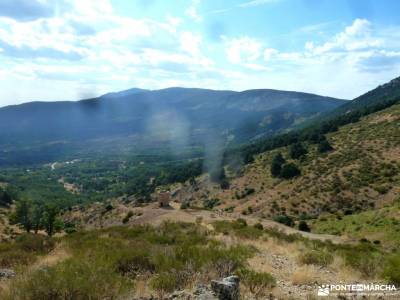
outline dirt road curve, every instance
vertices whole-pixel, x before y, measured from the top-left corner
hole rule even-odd
[[[266,228],[277,229],[287,234],[299,234],[304,237],[309,239],[325,241],[329,240],[330,241],[337,244],[342,243],[348,243],[353,242],[345,237],[326,234],[318,234],[301,231],[296,229],[271,220],[260,219],[243,215],[201,210],[187,209],[183,210],[179,209],[176,205],[172,204],[170,208],[162,208],[154,207],[151,209],[146,209],[141,217],[137,218],[133,223],[138,224],[150,224],[157,225],[166,220],[188,222],[196,222],[196,219],[201,218],[203,224],[209,224],[218,220],[234,220],[238,218],[242,218],[246,220],[248,224],[252,225],[259,222]]]

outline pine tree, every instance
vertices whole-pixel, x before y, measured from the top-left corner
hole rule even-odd
[[[273,157],[271,164],[271,174],[273,177],[277,177],[280,175],[282,168],[282,166],[285,162],[285,160],[280,152]]]
[[[298,159],[302,157],[307,154],[307,149],[304,147],[302,143],[294,143],[296,144],[292,144],[289,149],[289,154],[292,159]]]
[[[33,203],[29,200],[23,199],[19,201],[18,201],[16,205],[16,209],[14,214],[12,215],[11,220],[13,223],[20,224],[28,233],[31,231],[32,227],[32,223]]]
[[[332,147],[327,139],[323,139],[325,140],[320,141],[318,145],[318,151],[319,153],[323,153],[333,150],[333,147]]]
[[[285,179],[289,179],[300,175],[301,174],[300,170],[295,164],[291,163],[287,164],[285,164],[282,168],[280,175],[281,177]]]

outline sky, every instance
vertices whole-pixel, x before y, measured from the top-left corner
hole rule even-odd
[[[175,86],[238,90],[266,88],[308,92],[347,99],[351,99],[400,75],[400,1],[393,0],[155,0],[0,0],[0,106],[38,100],[44,101],[75,100],[94,97],[105,93],[132,88],[157,89]]]

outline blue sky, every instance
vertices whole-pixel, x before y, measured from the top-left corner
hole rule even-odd
[[[75,100],[134,87],[154,89],[176,86],[240,90],[259,88],[269,88],[302,91],[350,99],[400,75],[400,1],[388,0],[170,0],[0,0],[0,106],[36,100]]]

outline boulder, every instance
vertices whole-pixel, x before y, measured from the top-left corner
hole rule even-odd
[[[0,269],[0,279],[5,278],[11,278],[15,276],[16,275],[14,270],[10,269]]]
[[[194,291],[176,291],[170,295],[168,299],[171,300],[218,300],[218,299],[208,287],[203,285],[198,285],[195,289]]]
[[[220,281],[213,280],[211,283],[211,288],[212,290],[220,300],[239,300],[240,296],[240,289],[239,285],[240,281],[238,276],[231,276],[224,278]]]

